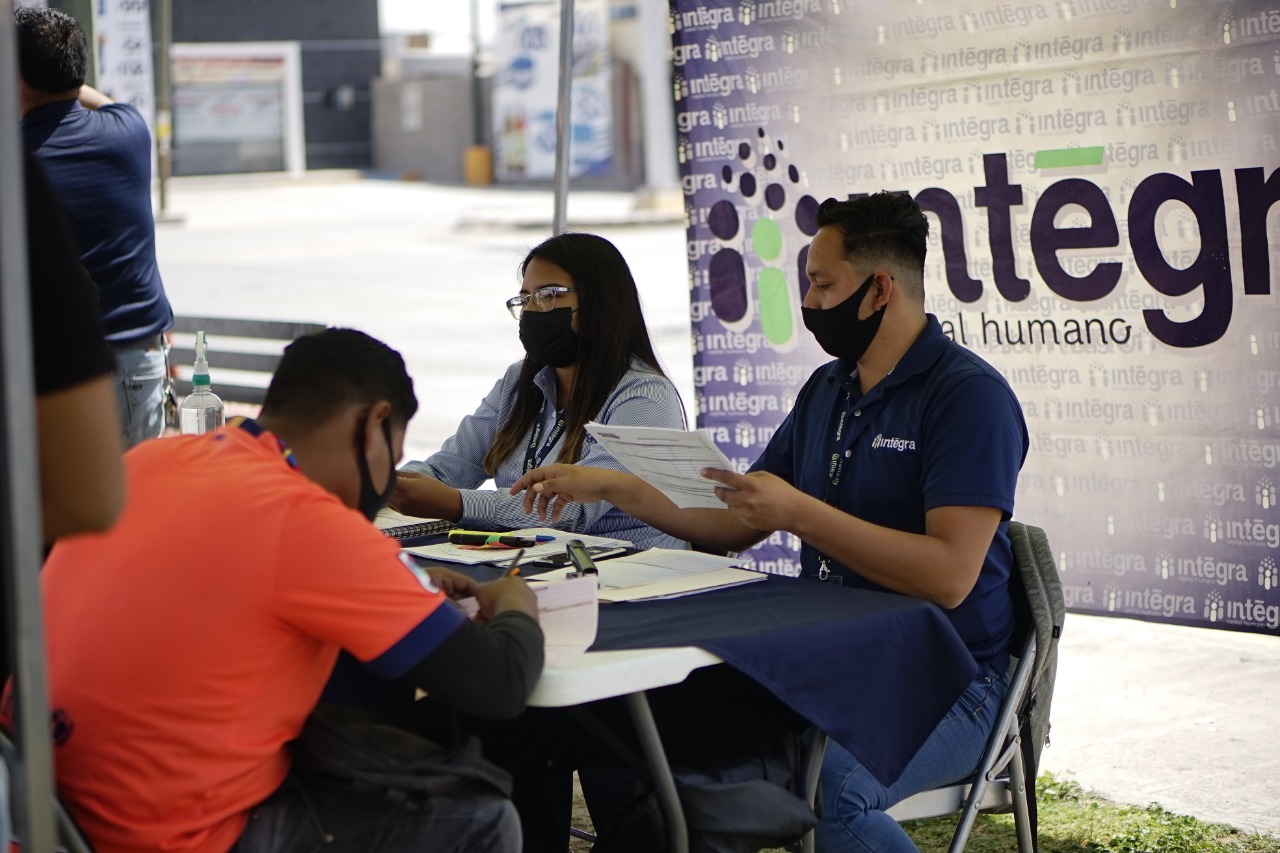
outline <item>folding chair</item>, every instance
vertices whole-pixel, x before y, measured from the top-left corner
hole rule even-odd
[[[92,853],[92,848],[72,818],[59,798],[55,795],[53,803],[53,811],[58,844],[55,853]],[[0,774],[3,778],[3,784],[0,784],[0,808],[7,817],[9,811],[9,789],[8,780],[13,767],[17,766],[16,748],[6,732],[0,731]],[[9,839],[13,842],[12,849],[21,850],[21,841],[17,839]],[[9,836],[9,827],[5,826],[3,835]],[[10,845],[6,844],[4,850],[10,850]]]
[[[1028,690],[1034,658],[1036,638],[1034,633],[1029,633],[1023,646],[1009,688],[975,774],[965,781],[919,793],[896,804],[887,811],[889,815],[899,821],[942,816],[963,812],[949,849],[950,853],[958,853],[964,848],[978,813],[1014,810],[1019,853],[1032,853],[1035,849],[1035,835],[1028,808],[1026,771],[1021,743],[1019,708]]]
[[[1040,749],[1047,731],[1047,714],[1056,668],[1056,643],[1061,631],[1064,609],[1060,583],[1043,530],[1011,521],[1010,536],[1014,543],[1015,567],[1011,581],[1015,607],[1015,642],[1019,644],[1009,688],[976,772],[968,779],[911,796],[890,808],[887,814],[901,821],[963,813],[949,848],[950,853],[963,851],[979,812],[1014,812],[1019,853],[1033,853],[1038,847],[1034,782]]]

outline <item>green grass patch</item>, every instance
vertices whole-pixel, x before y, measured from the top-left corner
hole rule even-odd
[[[1040,853],[1236,853],[1280,853],[1280,839],[1244,832],[1225,825],[1205,823],[1189,816],[1175,815],[1155,804],[1144,807],[1119,805],[1083,791],[1077,783],[1047,774],[1037,778]],[[1016,832],[1012,815],[980,815],[966,847],[967,853],[1012,853],[1017,850]],[[946,853],[955,827],[955,818],[937,818],[905,823],[905,829],[923,853]]]
[[[1060,780],[1048,773],[1037,778],[1040,853],[1280,853],[1280,839],[1246,832],[1221,824],[1206,823],[1191,817],[1174,814],[1154,804],[1144,807],[1121,805],[1090,794],[1073,781]],[[967,844],[966,853],[1017,853],[1017,843],[1013,815],[980,815]],[[907,822],[902,824],[922,853],[946,853],[956,826],[956,816]],[[575,797],[575,815],[579,826],[590,826],[579,795]],[[575,853],[588,851],[591,845],[577,841],[570,846]]]

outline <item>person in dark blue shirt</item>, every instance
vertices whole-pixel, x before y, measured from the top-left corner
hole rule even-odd
[[[975,768],[1009,683],[1006,673],[1014,616],[1009,584],[1013,558],[1007,533],[1018,475],[1029,444],[1020,404],[1004,379],[988,364],[944,335],[936,318],[925,312],[923,278],[929,222],[907,194],[883,192],[849,201],[828,200],[820,206],[806,266],[809,287],[801,307],[806,326],[834,360],[816,370],[800,391],[795,405],[748,474],[708,469],[703,475],[722,484],[716,491],[726,509],[680,509],[654,488],[633,475],[578,466],[545,466],[524,476],[511,491],[525,490],[526,505],[553,516],[562,502],[603,500],[668,534],[729,551],[745,550],[779,529],[800,537],[802,573],[817,580],[909,595],[941,606],[981,670],[897,780],[878,780],[839,744],[829,743],[822,774],[824,813],[816,835],[820,851],[914,851],[915,846],[885,810],[912,794],[961,779]]]
[[[27,7],[13,13],[19,51],[21,128],[25,146],[36,156],[69,216],[84,267],[98,287],[103,326],[117,365],[115,375],[125,447],[162,433],[167,372],[166,347],[163,334],[172,326],[173,316],[156,263],[154,223],[151,204],[151,137],[141,114],[131,105],[115,102],[84,83],[88,60],[86,35],[74,18],[54,9]]]

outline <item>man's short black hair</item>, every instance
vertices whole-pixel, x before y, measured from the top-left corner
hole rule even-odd
[[[57,94],[80,88],[84,84],[88,66],[88,45],[85,32],[74,18],[61,11],[49,8],[23,7],[14,12],[20,76],[29,87],[44,93]]]
[[[392,405],[392,420],[405,424],[417,411],[418,403],[401,355],[385,344],[356,329],[330,328],[321,332],[300,337],[287,347],[269,386],[261,415],[286,419],[299,424],[322,424],[353,404],[371,406],[384,399]]]
[[[848,200],[827,199],[819,206],[816,216],[817,227],[835,226],[842,232],[844,257],[850,260],[857,256],[895,261],[910,269],[923,272],[926,254],[929,223],[918,204],[907,192],[881,192]]]

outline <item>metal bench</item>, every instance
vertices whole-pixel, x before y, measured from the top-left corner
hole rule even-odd
[[[173,388],[178,401],[192,392],[191,375],[195,359],[194,342],[195,332],[204,330],[208,336],[211,389],[225,402],[251,407],[262,406],[267,386],[280,360],[284,347],[300,336],[322,331],[327,327],[323,324],[300,322],[230,318],[177,316],[172,330],[173,344],[169,356],[173,377]]]

